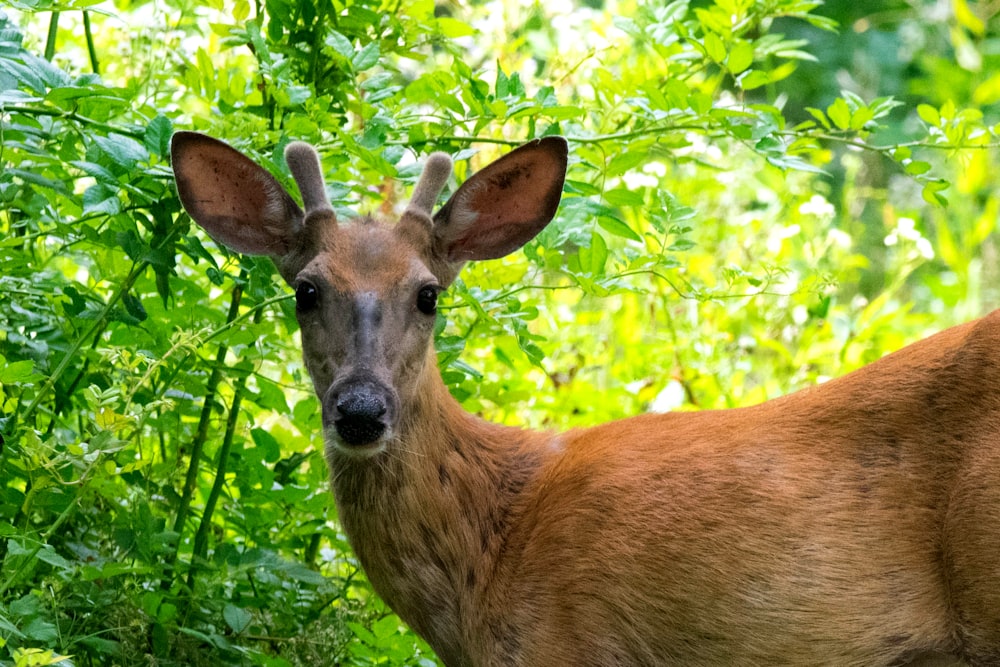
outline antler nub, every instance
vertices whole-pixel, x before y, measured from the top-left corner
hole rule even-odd
[[[318,210],[333,210],[326,193],[325,185],[318,153],[312,146],[304,142],[292,142],[285,148],[285,158],[302,196],[306,215]]]
[[[420,214],[429,217],[440,193],[451,174],[452,160],[448,155],[439,152],[431,154],[427,159],[422,172],[406,210],[407,212]]]

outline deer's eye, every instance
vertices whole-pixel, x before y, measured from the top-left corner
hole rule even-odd
[[[298,284],[295,293],[297,309],[301,312],[308,311],[314,309],[317,305],[319,296],[317,288],[311,282],[303,281]]]
[[[416,305],[419,311],[427,315],[435,315],[437,308],[437,300],[440,289],[436,286],[428,285],[420,288],[417,295]]]

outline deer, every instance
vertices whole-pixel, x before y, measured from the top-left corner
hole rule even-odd
[[[480,169],[437,206],[453,167],[443,152],[428,156],[410,199],[396,221],[363,216],[339,222],[327,196],[319,153],[305,142],[290,142],[284,154],[303,206],[266,170],[221,140],[184,130],[172,136],[172,164],[180,201],[192,219],[230,251],[270,257],[294,293],[304,362],[321,406],[323,445],[340,522],[375,592],[450,666],[803,665],[872,666],[931,664],[1000,665],[1000,311],[933,335],[839,378],[749,407],[635,416],[587,428],[548,432],[493,424],[465,411],[441,380],[433,340],[438,298],[467,262],[504,257],[534,238],[557,214],[569,159],[568,140],[553,135],[529,141]]]

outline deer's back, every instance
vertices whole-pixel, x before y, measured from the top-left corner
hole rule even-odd
[[[1000,660],[1000,345],[1000,314],[942,332],[841,379],[751,408],[683,414],[649,415],[555,436],[548,444],[551,455],[531,488],[506,552],[510,600],[517,600],[506,651],[519,647],[526,664],[662,664],[665,655],[679,664],[886,664],[931,649],[956,650],[963,641],[972,659]]]

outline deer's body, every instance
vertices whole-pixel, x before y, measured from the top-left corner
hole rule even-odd
[[[1000,313],[947,331],[838,380],[749,408],[639,417],[560,434],[537,433],[493,425],[465,414],[448,394],[431,362],[427,393],[396,454],[379,463],[331,455],[334,486],[341,519],[376,590],[420,634],[428,638],[447,665],[882,665],[934,650],[953,652],[970,637],[984,632],[994,641],[981,655],[981,664],[1000,664],[1000,494],[995,490],[1000,463],[1000,317]]]
[[[297,293],[305,359],[323,407],[328,459],[340,518],[371,583],[388,604],[428,642],[448,666],[643,665],[894,665],[942,653],[979,665],[1000,665],[1000,313],[945,331],[840,379],[750,408],[638,417],[557,435],[492,425],[464,412],[441,381],[431,341],[433,295],[452,281],[463,261],[501,255],[524,243],[551,218],[562,182],[559,144],[538,141],[495,163],[465,184],[432,221],[429,210],[444,179],[432,170],[397,227],[368,222],[339,226],[326,206],[317,167],[304,148],[290,149],[289,161],[307,203],[304,214],[236,152],[198,134],[175,139],[175,169],[185,206],[217,238],[240,250],[272,255]],[[233,194],[249,176],[264,182],[264,201],[233,204]],[[249,241],[237,232],[247,224],[265,237]]]

